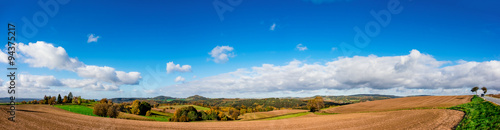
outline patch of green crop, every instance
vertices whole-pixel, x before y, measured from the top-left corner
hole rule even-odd
[[[275,117],[264,119],[267,120],[276,120],[290,118],[297,117],[309,114],[309,112],[302,112],[300,113],[291,114],[280,116]]]
[[[500,129],[500,106],[495,105],[490,102],[486,101],[479,97],[475,96],[474,95],[471,102],[459,105],[449,108],[450,109],[464,111],[465,115],[463,119],[456,128],[457,130],[466,129]]]
[[[169,114],[165,113],[164,113],[156,111],[151,111],[152,115],[151,113],[151,116],[145,116],[146,118],[153,119],[156,121],[159,121],[168,122],[171,117],[172,114],[168,113]]]
[[[54,106],[71,112],[87,115],[94,116],[98,116],[94,114],[93,113],[93,109],[89,108],[85,106],[79,105],[54,105]]]

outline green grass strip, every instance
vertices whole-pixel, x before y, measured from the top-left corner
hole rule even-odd
[[[300,112],[302,113],[298,113],[286,115],[274,117],[265,119],[263,120],[274,120],[285,119],[290,118],[297,117],[309,114],[309,112]]]
[[[93,109],[89,108],[85,106],[79,105],[53,105],[56,107],[72,112],[81,114],[85,115],[96,116],[98,115],[93,114]]]
[[[449,108],[450,109],[464,111],[465,115],[463,119],[456,128],[457,130],[468,129],[500,129],[500,106],[495,105],[490,102],[486,101],[479,97],[475,96],[474,95],[471,102],[459,105]]]

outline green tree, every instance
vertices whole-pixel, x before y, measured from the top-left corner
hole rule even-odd
[[[68,102],[71,103],[73,98],[73,94],[70,92],[68,95]]]
[[[487,88],[483,86],[481,89],[483,90],[483,94],[486,94],[487,90]]]
[[[477,87],[473,87],[471,90],[471,92],[475,92],[477,96],[477,90],[479,90],[479,87],[475,86]]]
[[[144,101],[143,103],[142,101],[139,107],[140,110],[139,115],[145,115],[147,112],[148,111],[152,110],[151,109],[151,105],[147,102]]]
[[[60,93],[57,98],[57,103],[60,104],[62,103],[62,99]]]

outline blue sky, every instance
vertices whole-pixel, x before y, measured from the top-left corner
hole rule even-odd
[[[328,62],[338,62],[347,57],[354,61],[356,56],[367,57],[375,54],[378,58],[409,56],[416,53],[431,57],[424,60],[415,60],[424,66],[436,61],[443,64],[430,67],[445,74],[445,67],[458,67],[465,62],[484,64],[488,67],[496,67],[500,54],[497,50],[500,48],[500,11],[497,7],[500,3],[492,0],[473,1],[467,0],[447,0],[438,2],[427,0],[394,1],[342,0],[293,0],[285,1],[241,0],[241,4],[218,0],[150,1],[68,1],[49,1],[57,4],[58,11],[50,13],[35,1],[28,2],[9,1],[2,5],[0,22],[5,24],[9,22],[17,24],[18,42],[26,44],[43,41],[44,45],[63,48],[69,58],[74,58],[87,66],[110,67],[117,71],[130,72],[139,72],[140,76],[135,83],[122,83],[98,80],[95,84],[117,85],[111,90],[95,90],[82,87],[68,87],[66,83],[45,84],[40,80],[30,80],[43,91],[28,94],[20,92],[20,97],[33,97],[73,91],[79,95],[95,98],[128,97],[152,97],[158,95],[185,97],[196,94],[212,97],[251,97],[288,96],[339,95],[362,93],[371,93],[407,95],[417,92],[443,94],[468,94],[466,86],[473,84],[491,86],[491,92],[500,92],[500,84],[494,83],[495,77],[500,75],[499,71],[480,73],[487,75],[482,80],[447,86],[440,84],[417,85],[404,83],[387,88],[378,86],[370,77],[356,81],[339,81],[350,77],[326,76],[322,80],[332,79],[339,83],[324,84],[319,87],[304,87],[289,85],[273,89],[264,87],[269,91],[241,90],[245,88],[258,87],[248,82],[234,81],[235,85],[219,84],[211,79],[215,78],[227,81],[222,75],[244,69],[251,72],[231,77],[241,80],[247,77],[254,80],[267,75],[256,71],[265,64],[271,64],[287,71],[286,66],[300,60],[299,69],[309,65],[321,65],[328,68]],[[57,81],[65,79],[83,80],[99,78],[82,74],[76,68],[68,69],[58,69],[58,63],[53,66],[46,64],[36,67],[38,63],[26,63],[30,52],[26,52],[25,56],[19,59],[20,72],[32,78],[38,76],[53,76]],[[376,36],[369,36],[370,42],[363,46],[357,46],[355,39],[358,34],[353,28],[358,27],[365,32],[365,26],[375,22],[380,27]],[[370,12],[387,11],[392,2],[399,2],[399,13],[390,15],[390,20],[384,28]],[[225,47],[233,48],[218,54],[228,54],[227,61],[217,63],[209,53],[217,47]],[[169,62],[190,66],[189,71],[168,73],[165,65]],[[42,22],[35,26],[37,33],[30,33],[22,27],[36,24],[37,20]],[[357,53],[347,54],[343,42],[358,49]],[[233,9],[219,14],[213,3]],[[211,87],[221,93],[203,91],[197,82]],[[87,43],[91,34],[100,37],[94,42]],[[33,21],[33,16],[47,15],[45,22],[42,16]],[[185,79],[180,82],[174,82],[178,75]],[[308,49],[302,50],[298,48],[299,44]],[[405,79],[414,82],[421,81],[416,79]],[[314,74],[310,71],[299,74]],[[371,31],[377,31],[372,25]],[[318,81],[309,81],[312,85]],[[355,85],[350,82],[363,83]],[[26,23],[23,18],[32,23]],[[425,71],[416,69],[419,73]],[[152,81],[158,78],[162,81]],[[54,6],[48,8],[53,11]]]

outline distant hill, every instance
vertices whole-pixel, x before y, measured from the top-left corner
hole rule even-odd
[[[23,101],[27,101],[25,102],[36,100],[40,100],[42,99],[32,98],[15,98],[15,102],[19,103]],[[10,97],[1,97],[0,99],[0,103],[10,103],[11,99],[10,101]]]
[[[320,96],[323,97],[325,101],[328,101],[336,103],[353,103],[369,101],[380,100],[395,98],[400,98],[400,96],[389,95],[371,94],[355,94],[357,95],[341,96]]]
[[[128,102],[132,102],[136,100],[143,100],[154,101],[159,103],[163,103],[179,99],[181,98],[176,98],[168,96],[156,96],[158,97],[150,98],[112,98],[111,100],[116,103]]]
[[[379,97],[383,97],[398,98],[402,98],[399,96],[391,95],[387,95],[373,94],[357,94],[353,95],[349,95],[352,96],[366,96]]]
[[[202,96],[196,95],[192,96],[191,96],[185,99],[188,101],[192,101],[202,100],[206,100],[210,99]]]

